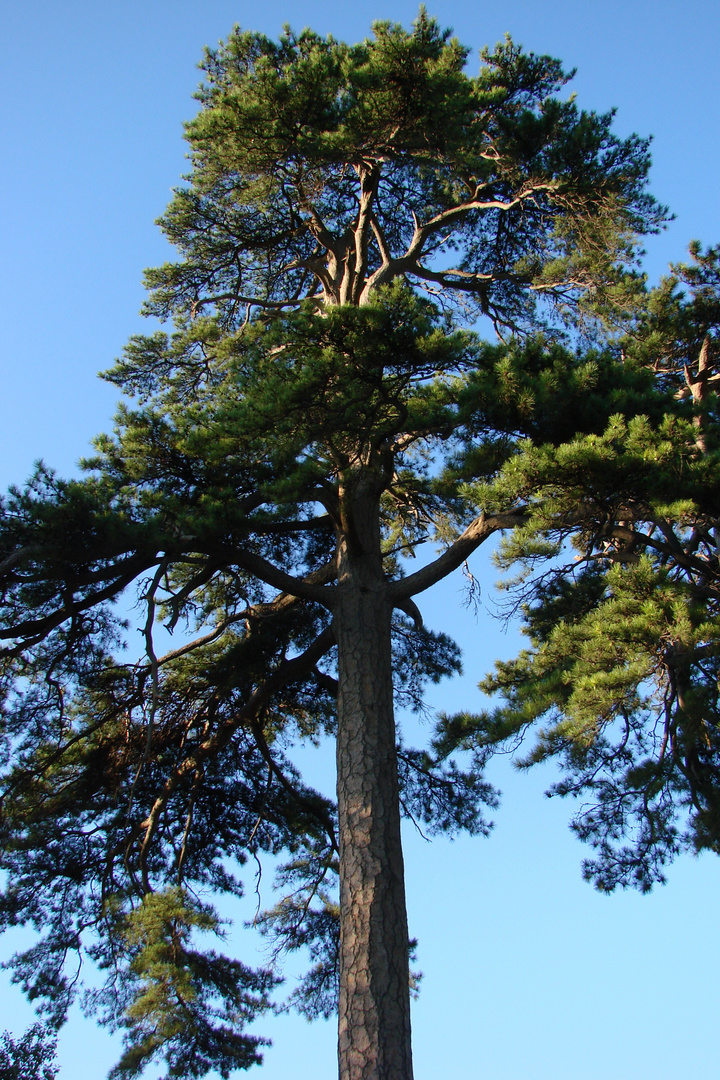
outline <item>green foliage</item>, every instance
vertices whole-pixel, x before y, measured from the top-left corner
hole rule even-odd
[[[499,741],[512,743],[536,728],[536,743],[521,765],[558,757],[564,774],[550,793],[584,798],[572,826],[598,852],[584,870],[600,889],[634,885],[646,890],[663,877],[663,867],[681,849],[720,851],[720,702],[717,685],[720,674],[718,543],[717,343],[720,324],[718,250],[692,247],[693,264],[675,268],[673,276],[650,293],[624,343],[626,365],[641,364],[651,371],[657,391],[647,415],[613,417],[601,433],[578,436],[562,446],[529,446],[508,461],[494,485],[484,485],[488,500],[527,499],[527,523],[502,544],[498,562],[519,572],[508,584],[521,608],[531,647],[513,661],[501,664],[481,685],[485,691],[502,693],[505,704],[478,717],[447,718],[439,741],[443,747],[473,746],[486,752]]]
[[[226,1079],[233,1071],[263,1061],[257,1049],[266,1039],[241,1034],[247,1022],[269,1007],[268,993],[277,981],[269,972],[253,972],[238,961],[219,956],[213,951],[199,952],[191,947],[191,936],[198,932],[219,932],[219,922],[213,911],[192,901],[184,891],[178,888],[147,895],[142,902],[124,921],[123,936],[130,955],[129,974],[132,986],[124,1020],[131,1033],[131,1043],[110,1075],[114,1078],[138,1075],[148,1062],[162,1053],[168,1061],[168,1077],[199,1077],[214,1068]]]
[[[364,302],[376,287],[403,277],[452,299],[453,292],[470,315],[489,314],[500,327],[524,327],[536,314],[535,296],[545,295],[565,310],[585,291],[599,299],[633,272],[637,234],[657,229],[665,214],[645,192],[649,145],[635,137],[622,141],[611,133],[611,116],[580,112],[573,101],[558,98],[568,79],[557,60],[524,53],[508,39],[493,50],[483,50],[480,74],[474,79],[463,72],[468,52],[422,12],[410,34],[395,24],[376,23],[373,38],[352,48],[306,30],[298,36],[288,29],[278,42],[236,29],[225,44],[206,54],[200,113],[186,128],[194,159],[190,185],[179,190],[161,225],[184,259],[148,273],[149,310],[161,316],[195,315],[211,306],[227,328],[243,324],[248,303],[272,310],[310,299],[324,304]]]

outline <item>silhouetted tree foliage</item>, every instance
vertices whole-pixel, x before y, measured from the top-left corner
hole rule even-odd
[[[8,1031],[0,1033],[0,1080],[55,1080],[59,1067],[55,1064],[56,1036],[52,1030],[41,1024],[34,1024],[21,1037],[14,1039]]]

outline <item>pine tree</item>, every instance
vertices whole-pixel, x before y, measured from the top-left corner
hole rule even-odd
[[[87,1003],[128,1028],[128,1049],[116,1072],[134,1076],[152,1056],[165,1054],[171,1075],[229,1074],[258,1060],[261,1039],[244,1033],[245,1023],[268,1006],[275,976],[198,946],[197,934],[219,930],[218,916],[197,895],[241,892],[242,864],[263,852],[281,856],[281,899],[262,922],[289,949],[307,946],[314,964],[295,1002],[310,1015],[338,1009],[341,1080],[410,1080],[409,946],[400,837],[400,807],[438,831],[484,831],[483,806],[494,799],[477,762],[465,772],[444,750],[406,748],[396,740],[393,699],[417,704],[425,682],[458,669],[457,650],[449,638],[425,629],[414,598],[460,566],[488,537],[526,521],[526,500],[514,496],[489,511],[473,488],[523,451],[520,436],[556,446],[580,430],[600,433],[612,412],[631,407],[648,385],[644,372],[601,351],[583,355],[537,334],[626,303],[633,293],[639,237],[660,227],[664,213],[647,193],[648,143],[612,135],[612,116],[583,113],[563,91],[568,79],[557,60],[525,53],[509,40],[483,53],[479,76],[465,74],[467,51],[422,11],[411,32],[389,23],[375,24],[373,39],[354,46],[287,30],[278,42],[238,30],[205,58],[200,113],[187,127],[193,170],[160,222],[181,260],[148,273],[148,312],[174,327],[134,338],[108,377],[137,404],[120,408],[114,436],[100,438],[84,479],[65,483],[44,468],[4,504],[0,566],[3,590],[4,733],[8,754],[0,825],[8,884],[0,905],[2,925],[30,922],[45,935],[16,961],[16,979],[60,1021],[75,987],[64,966],[69,950],[86,949],[109,977]],[[304,784],[291,762],[291,744],[326,734],[337,741],[337,805]],[[112,603],[135,586],[145,655],[122,658],[123,624]],[[402,559],[430,540],[443,549],[427,566],[406,575]],[[157,647],[156,620],[190,635],[164,655]],[[505,340],[489,346],[461,326],[488,318]]]
[[[654,373],[656,402],[648,398],[643,415],[614,417],[602,435],[579,436],[563,448],[537,447],[509,465],[490,500],[528,497],[526,524],[505,544],[500,562],[519,571],[509,588],[519,591],[530,648],[512,662],[502,664],[481,684],[487,692],[501,691],[506,704],[484,715],[448,717],[437,747],[485,746],[536,732],[536,740],[523,765],[557,757],[563,773],[551,793],[583,797],[572,828],[597,851],[585,864],[585,875],[604,891],[631,886],[646,891],[664,878],[664,867],[681,850],[720,852],[720,700],[717,693],[720,668],[718,505],[720,451],[717,386],[720,376],[720,250],[693,245],[690,264],[679,264],[646,298],[622,346],[626,363],[639,363]]]

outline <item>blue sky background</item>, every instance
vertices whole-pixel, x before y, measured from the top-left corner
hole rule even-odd
[[[154,224],[185,166],[181,122],[191,116],[201,48],[225,36],[235,22],[275,36],[286,21],[351,41],[364,37],[376,17],[411,23],[418,7],[404,0],[347,5],[314,2],[198,0],[6,2],[0,23],[2,168],[0,172],[2,371],[0,402],[0,488],[24,479],[39,456],[68,475],[96,432],[109,428],[116,392],[94,376],[112,363],[128,336],[140,329],[141,270],[168,257],[164,242]],[[506,791],[491,839],[425,842],[410,826],[406,834],[409,918],[425,978],[414,1015],[416,1079],[491,1077],[495,1080],[628,1080],[715,1080],[717,1073],[720,863],[711,857],[681,859],[670,871],[668,885],[645,898],[631,893],[601,897],[580,879],[583,848],[566,829],[571,807],[542,798],[548,773],[517,774],[500,760],[492,776]],[[469,71],[477,70],[477,49],[509,33],[529,50],[553,54],[579,71],[574,84],[581,107],[617,110],[616,131],[654,134],[652,190],[677,216],[663,235],[648,241],[647,270],[652,280],[683,255],[689,239],[720,242],[720,91],[717,73],[720,8],[713,0],[584,0],[510,0],[427,5],[473,51]],[[433,705],[448,710],[479,705],[476,682],[498,656],[513,655],[519,638],[491,616],[493,571],[481,550],[472,565],[484,588],[478,613],[464,607],[461,578],[446,583],[423,604],[427,623],[454,633],[464,648],[466,675],[434,692]],[[269,1080],[331,1080],[336,1073],[334,1025],[282,1017],[266,1026],[275,1042],[257,1076]],[[61,1080],[101,1080],[118,1055],[118,1042],[76,1016],[61,1037]],[[0,984],[0,1025],[21,1033],[33,1014],[4,976]],[[245,960],[256,944],[242,931],[233,940]],[[328,784],[327,753],[308,764]],[[11,936],[0,942],[0,956],[11,954]],[[252,916],[252,898],[238,916]]]

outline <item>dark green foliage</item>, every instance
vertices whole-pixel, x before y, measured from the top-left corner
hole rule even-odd
[[[7,1030],[0,1035],[0,1080],[55,1080],[59,1068],[54,1063],[56,1047],[56,1036],[51,1030],[40,1024],[34,1024],[23,1036],[15,1041]]]

